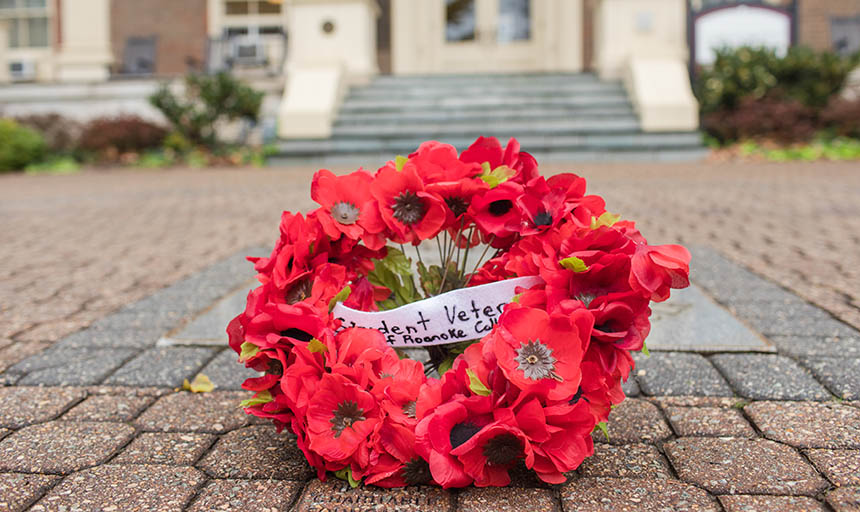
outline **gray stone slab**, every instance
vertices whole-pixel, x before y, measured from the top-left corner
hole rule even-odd
[[[263,374],[244,367],[244,365],[238,362],[238,356],[233,350],[229,348],[221,352],[199,372],[205,374],[216,387],[216,389],[223,390],[240,390],[242,384],[246,379],[260,376]]]
[[[193,319],[176,333],[172,333],[169,338],[178,342],[211,341],[221,341],[225,346],[227,342],[226,326],[233,318],[245,309],[247,296],[253,284],[249,282],[248,286],[230,294],[216,302],[210,309]]]
[[[822,320],[832,319],[831,315],[826,311],[804,301],[798,297],[792,295],[783,300],[771,301],[735,301],[728,305],[728,310],[741,319],[756,318],[773,318],[782,320],[799,317]]]
[[[651,331],[646,343],[650,350],[708,352],[746,351],[774,352],[775,348],[737,320],[727,311],[713,302],[696,285],[685,289],[673,291],[672,297],[667,302],[652,304]]]
[[[622,388],[624,392],[626,397],[636,397],[641,394],[641,390],[635,377],[631,376],[627,381],[622,384]]]
[[[133,349],[96,350],[92,349],[66,349],[53,347],[45,351],[22,361],[14,367],[14,371],[26,374],[16,383],[20,385],[50,385],[54,386],[69,385],[94,385],[99,383],[139,352]]]
[[[734,396],[733,390],[707,359],[698,354],[675,352],[652,352],[650,357],[640,353],[635,355],[636,365],[635,374],[642,392],[647,395],[656,396]]]
[[[790,336],[770,335],[767,339],[775,345],[780,353],[800,357],[817,356],[850,357],[856,358],[860,357],[860,337],[851,337],[847,338],[818,336]]]
[[[210,348],[172,347],[159,347],[150,349],[142,353],[124,365],[104,382],[109,385],[179,387],[185,379],[192,379],[207,362],[214,356],[217,351]]]
[[[743,397],[758,400],[830,400],[831,394],[813,378],[809,372],[787,357],[773,354],[719,354],[710,358],[713,363],[727,379],[734,389]]]
[[[783,317],[778,316],[756,317],[749,317],[744,320],[750,327],[766,336],[778,335],[789,336],[817,336],[821,337],[860,338],[860,332],[843,323],[831,318],[822,318],[810,316],[798,316]]]
[[[837,397],[848,400],[860,400],[860,358],[830,357],[818,357],[816,358],[804,358],[802,362],[813,374],[823,384]]]
[[[70,350],[75,350],[85,348],[132,348],[143,349],[155,345],[163,331],[159,329],[137,329],[133,328],[127,329],[118,328],[111,330],[104,330],[88,328],[72,334],[59,341],[55,346]]]

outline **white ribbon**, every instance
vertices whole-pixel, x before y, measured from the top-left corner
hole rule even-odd
[[[527,289],[544,282],[539,276],[527,276],[466,288],[458,289],[393,309],[379,312],[366,312],[349,308],[338,302],[333,310],[333,315],[342,321],[342,329],[353,327],[375,328],[384,334],[389,345],[396,347],[414,347],[447,344],[481,338],[491,331],[506,304],[510,303],[518,286]]]

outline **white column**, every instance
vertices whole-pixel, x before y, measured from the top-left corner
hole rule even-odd
[[[9,64],[7,54],[8,50],[9,32],[9,25],[7,20],[0,20],[0,83],[6,83],[10,81],[9,72]]]
[[[378,73],[376,41],[376,20],[379,14],[378,4],[371,0],[286,0],[288,43],[286,69],[287,82],[279,116],[278,134],[284,138],[328,138],[333,122],[348,84],[365,82]]]
[[[63,0],[60,4],[61,35],[60,50],[56,60],[57,79],[62,82],[95,82],[106,81],[109,77],[109,66],[113,61],[110,36],[110,0]]]

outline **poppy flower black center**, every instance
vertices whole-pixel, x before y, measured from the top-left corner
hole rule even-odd
[[[339,223],[345,225],[349,225],[353,224],[358,220],[360,213],[360,209],[351,203],[347,202],[337,202],[331,208],[331,214],[334,220]]]
[[[511,434],[503,434],[490,439],[484,446],[483,453],[490,465],[506,466],[512,463],[522,456],[523,450],[521,441],[515,436]]]
[[[544,211],[540,211],[534,218],[534,224],[537,226],[551,226],[553,219],[551,213]]]
[[[405,481],[408,485],[428,484],[432,479],[432,475],[427,461],[419,457],[417,457],[412,459],[403,466],[402,474]]]
[[[464,198],[460,197],[452,197],[454,196],[445,198],[445,201],[450,210],[453,212],[456,217],[458,217],[463,214],[468,210],[468,203]]]
[[[357,402],[348,400],[339,403],[333,412],[333,416],[330,420],[336,439],[340,436],[345,428],[351,427],[356,422],[365,420],[363,409],[359,408]]]
[[[504,199],[491,202],[488,208],[489,214],[496,216],[502,216],[508,213],[512,209],[513,205],[511,200]]]
[[[308,278],[304,278],[292,285],[286,292],[285,297],[287,304],[294,304],[306,299],[311,295],[313,282]]]
[[[392,208],[394,218],[408,226],[419,222],[424,216],[426,212],[426,207],[422,199],[413,192],[409,191],[405,191],[395,198]]]
[[[449,436],[452,448],[456,448],[466,442],[478,432],[482,429],[471,422],[463,422],[454,425],[451,430]]]
[[[302,330],[295,328],[290,328],[279,332],[282,337],[289,337],[300,341],[307,342],[311,341],[313,339],[313,335]]]

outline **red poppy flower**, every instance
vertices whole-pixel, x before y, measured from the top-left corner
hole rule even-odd
[[[653,246],[637,245],[632,261],[632,271],[630,275],[630,285],[635,289],[640,291],[651,300],[658,302],[666,300],[669,296],[671,288],[683,288],[689,286],[689,264],[691,257],[689,251],[680,245],[667,245]]]
[[[480,164],[489,163],[492,170],[504,165],[518,172],[511,180],[521,184],[527,183],[538,175],[538,168],[536,160],[529,154],[519,151],[520,146],[517,140],[513,138],[509,140],[507,145],[504,149],[496,137],[479,137],[471,146],[461,153],[460,160],[464,162],[472,162]]]
[[[473,198],[472,203],[469,208],[469,215],[486,235],[492,235],[503,238],[519,234],[521,228],[522,216],[518,201],[524,192],[522,186],[511,181],[507,181],[484,193],[477,195]]]
[[[461,161],[458,157],[456,148],[450,144],[446,144],[435,141],[429,141],[421,144],[417,150],[409,155],[409,162],[415,166],[419,175],[425,184],[430,184],[440,182],[459,182],[475,176],[481,172],[481,166],[476,163],[469,163]]]
[[[439,182],[428,184],[426,190],[441,198],[446,205],[447,217],[446,224],[452,232],[452,237],[456,236],[458,232],[469,225],[469,219],[463,220],[469,209],[474,196],[484,193],[490,188],[483,180],[469,179],[464,180]]]
[[[581,376],[579,367],[590,336],[593,319],[584,308],[568,316],[559,314],[551,315],[542,310],[530,308],[510,308],[499,317],[498,329],[493,338],[493,345],[499,366],[510,381],[521,390],[556,400],[572,397],[579,385]]]
[[[540,176],[528,184],[523,195],[518,198],[518,204],[524,215],[525,222],[521,234],[525,236],[540,233],[555,227],[560,223],[568,211],[562,189],[551,189]]]
[[[377,404],[371,394],[363,390],[344,376],[335,374],[325,374],[313,399],[308,407],[307,416],[310,449],[316,452],[328,460],[340,461],[348,458],[365,444],[379,421],[379,412]]]
[[[451,454],[452,450],[460,446],[480,431],[483,427],[492,422],[492,405],[489,398],[480,396],[466,397],[462,395],[457,395],[436,408],[419,422],[416,428],[416,452],[428,461],[433,479],[444,488],[455,487],[465,487],[474,481],[465,471],[462,462]]]
[[[451,450],[451,455],[456,456],[463,465],[464,472],[473,478],[476,486],[504,486],[510,484],[511,479],[508,471],[520,460],[527,458],[530,465],[533,453],[528,437],[517,427],[500,421],[496,421],[484,427],[474,435],[458,446]]]
[[[425,191],[424,185],[417,173],[416,166],[408,161],[400,172],[394,166],[385,166],[379,170],[371,187],[372,194],[378,203],[383,220],[394,235],[394,239],[400,243],[410,242],[415,243],[434,237],[443,227],[446,219],[446,210],[443,202],[436,196]]]
[[[322,206],[315,213],[326,234],[335,240],[342,234],[353,240],[362,239],[370,249],[378,249],[385,245],[385,238],[381,235],[385,228],[380,218],[377,206],[370,193],[370,188],[373,178],[370,174],[361,169],[348,175],[338,176],[323,168],[314,175],[311,187],[311,198]]]

